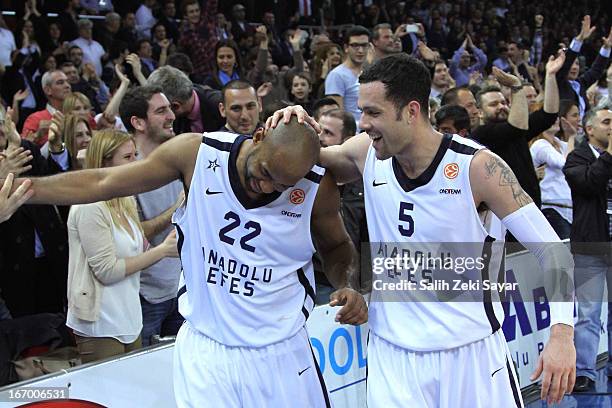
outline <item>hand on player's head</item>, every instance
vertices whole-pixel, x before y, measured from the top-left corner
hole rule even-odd
[[[299,123],[306,123],[313,127],[317,133],[317,134],[322,132],[320,125],[310,116],[302,106],[298,105],[294,105],[278,110],[271,116],[266,120],[266,130],[270,128],[275,128],[281,120],[285,123],[289,123],[289,122],[294,114],[296,116]]]

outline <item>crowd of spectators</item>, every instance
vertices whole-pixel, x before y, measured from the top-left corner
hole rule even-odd
[[[322,146],[337,145],[358,132],[361,112],[357,104],[360,72],[374,61],[401,51],[421,60],[431,70],[430,118],[437,130],[475,139],[507,161],[524,189],[540,207],[561,238],[591,239],[592,230],[572,228],[572,200],[590,181],[608,206],[580,212],[581,217],[612,209],[606,187],[612,175],[612,161],[606,151],[612,125],[603,112],[610,108],[612,73],[609,63],[612,32],[603,2],[499,0],[468,1],[316,0],[303,1],[241,0],[47,1],[2,1],[16,13],[0,16],[0,91],[3,125],[0,137],[0,179],[11,173],[28,177],[86,168],[89,155],[98,155],[97,167],[116,165],[135,159],[115,157],[124,145],[145,156],[174,134],[222,130],[251,135],[272,112],[287,105],[301,105],[323,125]],[[45,313],[65,313],[82,347],[91,356],[107,356],[84,341],[88,337],[111,337],[127,346],[116,353],[132,349],[135,344],[149,344],[154,334],[174,334],[178,328],[175,295],[179,269],[176,259],[154,266],[171,252],[168,248],[171,213],[182,200],[180,183],[131,200],[77,209],[47,205],[24,206],[0,225],[0,320]],[[344,221],[358,250],[367,239],[361,184],[342,185]],[[566,157],[581,143],[587,143],[594,135],[601,162],[597,182],[568,169],[568,183],[563,176]],[[109,305],[100,288],[112,286],[105,296],[130,296],[125,315],[114,309],[100,315],[100,303]],[[77,299],[75,276],[87,263],[96,279],[80,277],[95,294]],[[138,270],[143,269],[139,296],[143,320],[112,326],[111,321],[134,316]],[[165,247],[135,269],[131,258],[146,257],[148,245]],[[108,152],[89,149],[126,132],[132,135],[119,143],[105,142]],[[323,300],[329,283],[318,273],[317,298]],[[136,242],[127,252],[113,249],[113,239]],[[367,287],[366,272],[353,278],[353,285]],[[610,235],[603,232],[593,239],[610,241]],[[88,243],[104,237],[104,247]],[[113,226],[124,228],[120,238]],[[88,208],[96,215],[84,217]],[[144,337],[137,337],[144,324]]]

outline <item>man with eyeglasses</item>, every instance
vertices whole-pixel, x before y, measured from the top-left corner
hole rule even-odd
[[[340,108],[351,113],[354,117],[356,122],[360,120],[361,113],[357,105],[359,87],[358,78],[366,59],[370,42],[370,31],[364,27],[360,26],[354,26],[346,32],[344,49],[346,57],[344,62],[330,72],[325,81],[325,95],[336,100]]]

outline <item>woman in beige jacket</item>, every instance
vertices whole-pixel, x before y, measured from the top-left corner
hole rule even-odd
[[[102,202],[72,206],[68,220],[69,246],[68,303],[67,325],[73,329],[80,354],[83,362],[89,362],[128,352],[141,347],[142,317],[139,296],[139,271],[164,258],[178,256],[174,232],[170,234],[162,244],[149,250],[138,219],[136,204],[133,197],[125,197]],[[129,163],[136,159],[135,143],[130,135],[116,130],[97,131],[87,149],[86,168],[111,167]]]

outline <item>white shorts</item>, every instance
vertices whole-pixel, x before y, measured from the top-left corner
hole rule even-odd
[[[367,356],[367,396],[368,408],[385,407],[438,408],[482,408],[486,407],[507,408],[524,407],[511,356],[501,329],[486,338],[460,347],[447,350],[427,352],[414,352],[396,346],[370,332]]]
[[[176,339],[174,357],[174,390],[177,407],[257,407],[307,407],[311,408],[330,407],[329,397],[318,366],[313,354],[306,329],[303,329],[291,338],[262,348],[228,347],[213,340],[192,328],[186,321],[180,329]]]

